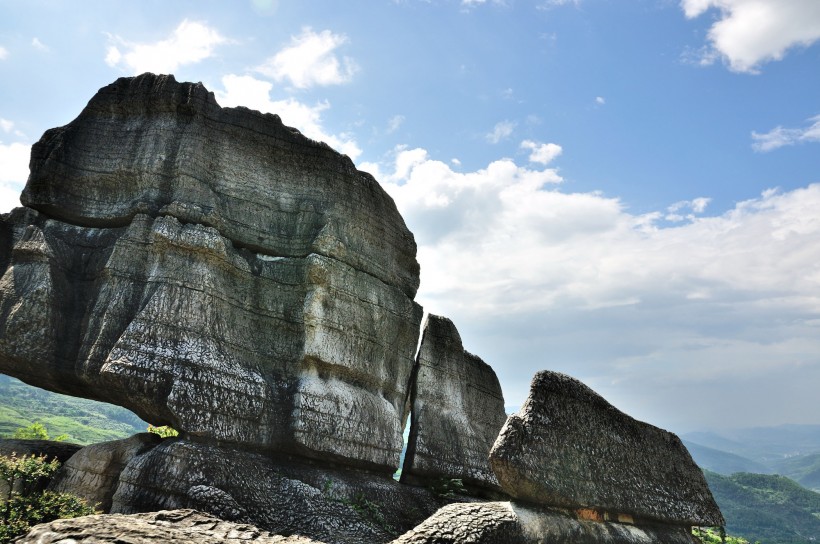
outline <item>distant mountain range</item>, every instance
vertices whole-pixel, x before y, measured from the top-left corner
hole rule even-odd
[[[682,439],[698,465],[705,469],[724,475],[730,475],[737,472],[749,472],[761,474],[778,474],[788,477],[809,489],[820,492],[820,425],[784,425],[775,427],[765,427],[716,432],[696,432],[682,435]]]

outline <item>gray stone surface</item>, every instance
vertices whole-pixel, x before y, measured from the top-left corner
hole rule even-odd
[[[395,540],[394,544],[543,544],[551,543],[600,544],[693,544],[688,528],[651,525],[642,526],[620,523],[579,520],[568,513],[553,509],[536,508],[508,502],[450,504],[444,507],[417,527]]]
[[[63,464],[51,482],[50,487],[51,491],[70,493],[83,499],[97,511],[105,513],[110,511],[112,497],[117,486],[121,472],[132,459],[145,453],[163,441],[158,435],[151,433],[140,433],[129,438],[90,445],[79,450]]]
[[[450,319],[434,315],[428,315],[417,360],[416,378],[411,393],[412,416],[408,446],[402,472],[402,482],[421,483],[445,479],[461,479],[467,485],[498,489],[498,483],[488,464],[488,454],[506,419],[503,395],[498,379],[492,368],[476,356],[464,350],[459,333]]]
[[[205,513],[186,509],[129,515],[115,514],[86,516],[72,519],[63,519],[35,526],[28,534],[15,542],[22,544],[66,544],[70,543],[105,544],[155,544],[171,542],[197,544],[322,544],[305,537],[297,536],[286,537],[272,534],[247,524],[239,524],[221,520]]]
[[[185,434],[393,472],[402,447],[402,423],[422,312],[412,299],[419,282],[414,242],[390,198],[369,175],[356,171],[349,159],[283,125],[278,117],[243,109],[220,108],[204,87],[150,74],[120,80],[102,89],[73,123],[47,132],[32,150],[32,173],[21,200],[28,205],[0,218],[0,371],[39,387],[125,406],[153,424],[169,424]]]
[[[651,520],[669,524],[715,526],[723,525],[724,521],[701,472],[677,436],[654,426],[638,421],[621,412],[579,381],[559,373],[545,371],[537,373],[533,379],[529,395],[521,411],[508,419],[490,454],[490,463],[503,489],[512,496],[523,501],[551,506],[590,510],[614,516],[625,513],[637,520]]]
[[[329,543],[356,544],[387,542],[423,521],[442,504],[425,488],[401,485],[389,476],[379,476],[367,471],[310,464],[293,457],[272,458],[268,455],[212,444],[197,443],[182,439],[167,439],[145,454],[134,458],[120,475],[111,510],[115,513],[134,513],[166,509],[193,508],[211,513],[229,521],[246,522],[279,534],[300,534]]]

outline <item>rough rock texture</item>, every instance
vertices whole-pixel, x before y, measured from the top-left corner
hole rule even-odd
[[[647,544],[652,543],[675,544],[693,544],[688,528],[649,525],[639,526],[629,524],[580,520],[560,510],[539,509],[508,502],[452,504],[444,507],[417,527],[395,540],[394,544],[525,544],[567,543],[578,544]]]
[[[127,514],[167,509],[192,508],[210,513],[226,520],[249,523],[279,534],[299,534],[331,543],[350,544],[387,542],[421,522],[442,504],[425,488],[401,485],[388,476],[378,476],[363,470],[306,464],[303,460],[288,457],[272,459],[269,454],[255,453],[238,448],[199,443],[178,439],[164,439],[161,444],[140,455],[134,456],[106,493],[113,496],[110,512]],[[72,493],[84,490],[89,479],[78,478],[74,480],[67,479],[60,490]],[[72,481],[80,485],[78,490],[72,489]],[[89,457],[102,449],[97,448],[89,452]]]
[[[84,542],[90,544],[148,544],[169,542],[199,544],[321,544],[308,538],[296,536],[289,537],[274,535],[253,526],[224,521],[204,513],[188,509],[128,515],[117,514],[88,516],[70,519],[63,519],[35,526],[28,534],[15,541],[21,544],[62,544]]]
[[[398,463],[405,406],[422,311],[412,300],[419,281],[415,243],[391,200],[372,177],[356,170],[349,159],[283,125],[278,117],[239,108],[220,108],[202,84],[178,83],[172,77],[147,75],[121,79],[101,90],[72,124],[47,131],[32,150],[31,175],[21,200],[27,205],[0,218],[0,371],[46,389],[123,405],[154,424],[169,424],[187,434],[393,472]]]
[[[497,489],[498,483],[488,464],[488,454],[506,419],[502,390],[495,372],[478,357],[464,350],[459,333],[450,319],[434,315],[428,315],[417,360],[416,377],[411,391],[412,417],[408,445],[402,472],[402,482],[421,482],[439,479],[462,479],[465,484]]]
[[[81,449],[63,464],[51,482],[50,489],[54,491],[71,493],[84,499],[98,511],[105,513],[110,511],[112,497],[118,483],[121,472],[132,459],[145,453],[163,441],[158,435],[151,433],[139,433],[127,439],[94,444]]]
[[[503,489],[517,499],[545,505],[588,510],[614,516],[626,514],[636,519],[653,520],[671,524],[713,526],[723,525],[724,521],[701,472],[676,435],[628,417],[579,381],[559,373],[544,371],[536,374],[532,382],[529,396],[518,414],[510,416],[490,454],[490,463]]]

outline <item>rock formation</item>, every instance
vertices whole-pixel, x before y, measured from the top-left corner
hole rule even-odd
[[[429,482],[441,479],[459,479],[468,485],[498,489],[498,483],[489,466],[488,453],[506,420],[503,396],[499,382],[492,368],[476,356],[464,350],[460,335],[450,319],[430,314],[425,323],[417,362],[416,375],[411,392],[412,418],[409,438],[402,474],[402,482]]]
[[[501,542],[686,543],[686,524],[719,524],[723,521],[698,471],[675,436],[623,415],[577,381],[550,373],[538,374],[524,410],[506,421],[500,385],[490,366],[464,350],[457,328],[446,318],[430,315],[415,359],[422,309],[413,299],[420,281],[415,242],[391,199],[368,173],[359,172],[348,158],[282,124],[280,118],[241,108],[221,108],[201,84],[177,83],[172,76],[145,75],[121,79],[100,90],[73,122],[46,132],[32,150],[31,173],[18,208],[0,217],[0,371],[53,391],[119,404],[156,425],[171,424],[181,436],[162,440],[148,435],[86,447],[70,458],[50,486],[80,495],[118,515],[55,522],[38,528],[24,542],[111,541],[124,530],[130,541],[287,542],[263,531],[302,535],[329,543]],[[464,502],[439,509],[446,500],[428,485],[441,480],[464,480],[469,495],[445,498]],[[403,483],[394,481],[406,418],[412,418]],[[123,517],[153,510],[192,508],[209,512],[216,519],[188,510]],[[512,502],[479,502],[488,496],[514,497]]]
[[[531,503],[577,510],[579,515],[593,519],[627,519],[686,526],[721,526],[724,521],[701,472],[679,439],[673,434],[627,416],[579,381],[560,373],[544,371],[536,374],[532,382],[529,396],[519,413],[510,416],[491,451],[490,463],[504,491],[517,499]]]
[[[278,117],[240,108],[221,108],[202,84],[178,83],[172,77],[147,75],[122,79],[100,90],[74,122],[46,132],[32,149],[31,174],[21,199],[26,206],[2,218],[0,254],[0,370],[37,386],[123,405],[149,421],[171,425],[185,433],[215,439],[394,471],[402,448],[402,421],[422,310],[412,299],[419,283],[414,241],[390,198],[370,175],[357,171],[349,159],[283,125]]]

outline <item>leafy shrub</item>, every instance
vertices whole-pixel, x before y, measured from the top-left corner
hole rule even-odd
[[[14,453],[10,456],[0,456],[0,480],[7,488],[5,497],[0,497],[0,543],[5,544],[24,534],[34,525],[62,518],[77,517],[94,513],[94,509],[90,507],[81,499],[70,494],[41,491],[47,482],[59,468],[59,462],[55,459],[48,461],[45,456],[25,456],[17,457]]]
[[[158,435],[163,438],[174,437],[178,436],[179,432],[173,428],[169,426],[154,426],[149,424],[147,431]]]
[[[24,439],[47,440],[64,441],[68,439],[68,435],[62,434],[52,439],[49,435],[45,426],[39,422],[34,422],[28,426],[19,428],[14,432],[13,437],[15,439]]]

